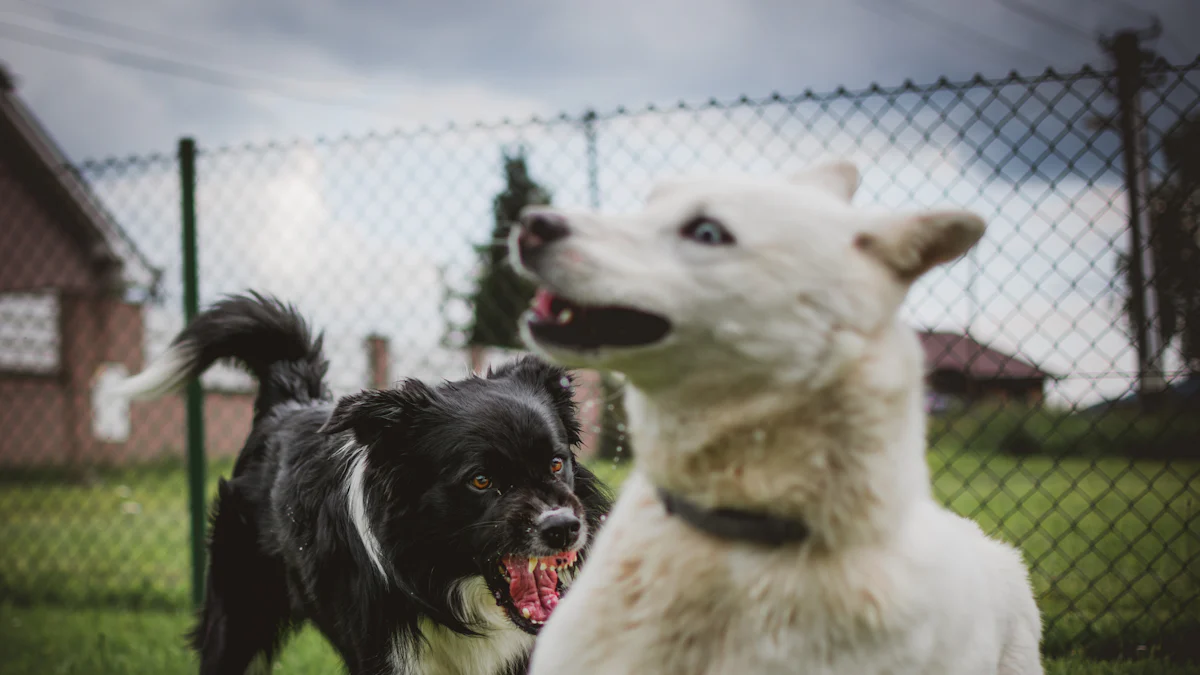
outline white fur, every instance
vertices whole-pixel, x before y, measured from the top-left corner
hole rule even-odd
[[[460,584],[458,590],[468,616],[473,618],[482,634],[478,637],[464,636],[426,619],[421,619],[420,630],[426,641],[415,650],[409,648],[397,637],[392,657],[392,665],[396,673],[431,675],[462,675],[472,673],[496,673],[528,651],[534,638],[518,628],[504,615],[504,610],[497,606],[483,579],[479,577],[473,577]]]
[[[176,391],[187,381],[194,357],[187,345],[176,344],[151,362],[149,366],[136,375],[125,379],[111,386],[107,393],[112,395],[142,400],[154,399]]]
[[[547,519],[559,514],[570,515],[574,515],[574,510],[569,507],[556,507],[558,508],[549,509],[542,511],[537,517],[536,522],[539,524],[543,523]]]
[[[366,449],[350,440],[336,452],[340,454],[353,456],[346,483],[349,516],[372,564],[385,580],[389,579],[388,571],[383,562],[382,548],[372,530],[368,514],[364,481],[368,458]]]
[[[781,179],[677,180],[655,189],[644,210],[624,216],[564,212],[572,234],[554,244],[536,270],[539,282],[576,303],[628,305],[668,317],[674,330],[657,346],[580,352],[538,344],[524,327],[530,346],[566,365],[620,370],[627,378],[626,402],[637,464],[579,576],[540,634],[531,664],[533,675],[571,673],[913,675],[1040,675],[1041,621],[1023,562],[1015,548],[985,536],[976,524],[943,508],[932,498],[925,456],[926,421],[922,403],[923,356],[917,338],[896,316],[911,283],[931,267],[958,258],[984,234],[980,218],[960,210],[871,216],[850,204],[859,172],[843,161]],[[805,544],[768,548],[711,538],[664,512],[654,487],[665,487],[704,505],[754,509],[806,521],[813,533]],[[700,213],[727,224],[737,243],[727,247],[705,246],[680,237],[680,228]]]

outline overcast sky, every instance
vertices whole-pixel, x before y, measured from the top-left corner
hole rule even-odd
[[[467,121],[720,96],[752,95],[916,80],[1039,71],[1047,66],[1070,69],[1105,62],[1090,36],[1119,27],[1149,25],[1149,10],[1161,16],[1166,33],[1157,46],[1174,62],[1190,59],[1200,47],[1200,13],[1200,1],[1178,0],[607,0],[603,2],[514,1],[214,0],[0,0],[0,56],[19,77],[22,94],[73,158],[172,150],[178,136],[189,133],[208,146],[292,136],[309,137],[450,120]]]
[[[19,92],[74,160],[162,152],[161,160],[101,164],[84,172],[108,207],[154,263],[164,268],[166,299],[150,318],[149,352],[161,350],[179,326],[178,181],[172,156],[177,138],[191,134],[203,148],[302,139],[271,148],[202,155],[200,193],[201,302],[251,287],[295,301],[328,335],[335,389],[349,392],[367,383],[363,338],[372,331],[393,337],[394,376],[455,377],[466,371],[462,355],[443,346],[448,321],[470,316],[446,292],[469,292],[477,260],[470,245],[484,242],[491,228],[490,200],[502,187],[500,149],[518,142],[529,148],[533,176],[553,191],[556,203],[583,205],[589,201],[583,134],[569,123],[314,145],[310,139],[431,125],[644,105],[770,94],[954,79],[1107,65],[1092,36],[1118,28],[1148,26],[1154,11],[1166,30],[1153,45],[1175,64],[1200,54],[1200,15],[1196,0],[681,0],[582,2],[319,2],[315,0],[0,0],[0,57],[17,76]],[[860,101],[630,116],[604,122],[597,145],[603,207],[633,209],[654,176],[688,169],[778,171],[830,153],[852,155],[866,172],[859,202],[891,208],[951,204],[978,210],[992,225],[974,260],[930,276],[914,293],[905,316],[921,327],[964,331],[1069,378],[1051,386],[1053,400],[1083,402],[1122,394],[1135,363],[1112,288],[1115,256],[1127,240],[1114,133],[1062,126],[1108,106],[1098,81],[1041,84],[1034,99],[1023,86],[1001,93],[941,94]],[[1196,105],[1193,90],[1176,88],[1172,106]],[[1170,124],[1173,110],[1160,109],[1152,123]]]

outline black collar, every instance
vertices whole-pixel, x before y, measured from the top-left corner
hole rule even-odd
[[[725,508],[709,509],[658,487],[658,493],[668,513],[677,516],[696,529],[719,538],[776,547],[804,542],[810,535],[809,527],[804,521],[787,519],[767,514]]]

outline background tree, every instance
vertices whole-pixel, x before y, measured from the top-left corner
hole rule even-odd
[[[472,369],[483,370],[485,348],[522,349],[518,331],[519,317],[529,305],[536,290],[535,285],[517,275],[507,261],[507,239],[523,208],[529,205],[548,205],[551,201],[551,193],[531,178],[524,151],[519,149],[515,155],[503,154],[506,187],[493,201],[494,226],[488,243],[475,247],[484,264],[471,299],[473,317],[467,332],[467,345],[471,353]],[[631,458],[630,444],[626,431],[626,418],[620,382],[611,373],[601,373],[601,409],[596,451],[598,458]]]
[[[1154,274],[1147,282],[1156,297],[1159,308],[1159,323],[1149,328],[1158,330],[1163,345],[1178,337],[1184,367],[1191,376],[1200,375],[1200,117],[1180,119],[1164,136],[1162,144],[1167,172],[1166,177],[1152,189],[1148,203],[1150,211],[1150,244],[1154,265]],[[1118,261],[1118,272],[1126,282],[1125,314],[1133,321],[1131,309],[1132,295],[1136,290],[1130,282],[1129,254],[1122,254]]]
[[[528,306],[535,292],[534,285],[517,275],[507,261],[507,237],[524,206],[550,204],[551,194],[530,177],[524,151],[519,149],[515,156],[503,155],[503,164],[506,182],[505,190],[495,197],[493,204],[494,224],[490,240],[475,249],[483,259],[484,266],[471,299],[473,318],[468,331],[467,343],[473,354],[473,360],[486,347],[521,349],[517,328],[520,315]]]

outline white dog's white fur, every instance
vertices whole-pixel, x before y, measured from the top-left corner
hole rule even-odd
[[[528,345],[567,366],[604,368],[624,373],[636,466],[596,542],[588,564],[539,636],[532,663],[532,675],[565,673],[714,674],[772,673],[972,675],[1041,673],[1041,621],[1021,555],[933,500],[925,457],[926,421],[923,406],[923,354],[915,335],[897,319],[898,310],[913,280],[969,250],[984,233],[983,220],[963,210],[875,216],[850,204],[859,180],[855,166],[833,161],[785,179],[686,179],[658,185],[640,213],[624,216],[556,211],[569,224],[570,236],[555,242],[533,272],[541,285],[577,303],[631,306],[670,318],[673,329],[662,342],[647,347],[579,352],[540,344],[523,328]],[[806,521],[812,533],[807,542],[773,548],[716,539],[666,513],[655,488],[665,488],[705,506],[748,509]],[[737,241],[730,246],[706,246],[680,236],[680,227],[700,214],[725,224]]]

